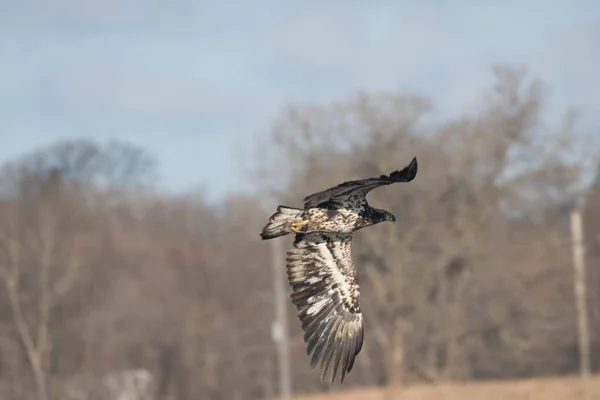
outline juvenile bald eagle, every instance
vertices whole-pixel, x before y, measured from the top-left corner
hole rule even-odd
[[[345,182],[323,191],[306,196],[303,209],[280,205],[260,234],[263,240],[294,233],[295,239],[292,249],[287,252],[287,271],[289,284],[292,288],[291,300],[298,310],[298,317],[301,322],[308,354],[311,358],[311,369],[320,364],[322,381],[331,370],[331,384],[339,373],[341,383],[353,367],[356,355],[360,352],[363,342],[363,321],[359,301],[359,281],[351,256],[352,237],[354,231],[385,221],[395,221],[395,216],[387,211],[370,207],[365,197],[374,188],[399,182],[410,182],[416,177],[418,166],[417,161],[414,157],[410,164],[403,169],[378,177]]]

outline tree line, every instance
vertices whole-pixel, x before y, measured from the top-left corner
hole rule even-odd
[[[550,129],[542,118],[547,98],[544,83],[520,69],[498,68],[477,109],[448,121],[437,117],[432,99],[398,92],[360,93],[327,105],[296,105],[286,108],[264,135],[248,139],[256,147],[250,158],[256,192],[249,194],[230,194],[216,204],[194,195],[169,196],[152,186],[159,164],[146,150],[125,142],[65,141],[34,151],[4,165],[0,175],[0,389],[1,398],[48,400],[64,398],[65,382],[75,376],[96,375],[135,368],[146,368],[155,378],[154,396],[158,399],[261,399],[277,395],[279,366],[272,331],[275,315],[271,248],[257,236],[276,203],[300,206],[303,196],[346,180],[389,173],[417,156],[421,167],[414,183],[381,189],[369,195],[370,204],[393,212],[399,220],[357,233],[353,250],[361,281],[361,304],[365,319],[365,344],[344,387],[458,380],[502,379],[577,373],[577,312],[573,292],[572,244],[568,213],[583,198],[592,369],[600,367],[600,186],[585,179],[596,171],[600,141],[574,134],[575,114],[566,110],[562,125]],[[303,393],[336,389],[320,383],[316,372],[311,370],[294,308],[286,296],[293,391]]]

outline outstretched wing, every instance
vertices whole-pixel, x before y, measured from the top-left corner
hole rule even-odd
[[[312,194],[304,198],[304,208],[322,207],[335,208],[348,207],[349,203],[357,203],[364,202],[367,194],[372,190],[380,186],[387,185],[399,182],[409,182],[413,180],[417,174],[418,166],[416,156],[410,164],[401,170],[397,170],[388,175],[381,175],[380,177],[349,181],[342,183],[337,186]]]
[[[331,382],[334,382],[339,371],[341,383],[345,376],[353,367],[356,355],[360,352],[363,342],[363,321],[359,303],[359,293],[358,278],[352,261],[351,248],[352,234],[308,234],[297,235],[293,248],[287,253],[287,270],[289,283],[292,287],[291,299],[299,311],[298,315],[304,331],[304,340],[307,346],[307,353],[311,358],[311,369],[320,363],[321,377],[322,381],[332,368]]]

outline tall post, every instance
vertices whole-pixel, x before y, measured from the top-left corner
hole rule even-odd
[[[287,400],[291,399],[291,367],[290,358],[289,337],[287,315],[287,299],[285,293],[285,255],[282,249],[282,244],[280,239],[271,239],[272,247],[273,281],[275,317],[273,336],[275,342],[277,346],[278,370],[280,400]]]
[[[586,297],[586,274],[585,259],[584,236],[581,213],[580,208],[575,208],[571,214],[571,224],[574,276],[574,291],[576,311],[577,312],[578,330],[579,366],[579,371],[582,378],[587,378],[590,374],[590,340],[588,314]]]

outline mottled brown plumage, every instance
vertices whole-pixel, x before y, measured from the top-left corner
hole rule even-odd
[[[304,209],[299,209],[280,205],[260,234],[263,240],[270,239],[292,233],[296,234],[293,248],[287,252],[287,265],[288,279],[292,289],[291,299],[298,309],[298,317],[301,322],[308,354],[311,358],[311,368],[320,365],[322,381],[330,373],[332,384],[339,375],[341,383],[353,367],[356,355],[360,352],[363,342],[363,317],[360,309],[359,282],[351,254],[352,236],[356,230],[385,221],[395,221],[395,217],[389,212],[369,207],[365,196],[374,188],[399,182],[410,182],[415,178],[418,167],[415,157],[407,167],[379,177],[345,182],[337,186],[307,196],[304,200]]]

